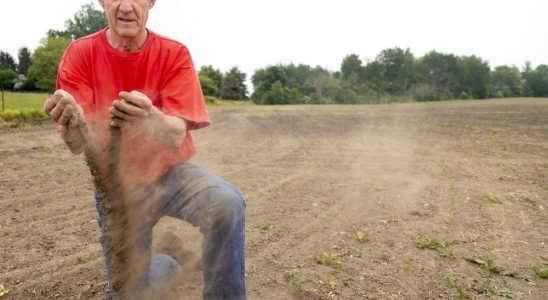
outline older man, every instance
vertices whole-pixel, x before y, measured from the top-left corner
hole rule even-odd
[[[106,228],[118,223],[108,221],[121,215],[120,207],[133,211],[128,222],[135,225],[133,231],[117,236],[125,239],[132,234],[139,235],[131,239],[136,242],[119,246],[139,248],[128,252],[139,255],[148,264],[144,270],[127,265],[125,270],[112,269],[114,253],[123,253],[115,244],[102,241],[109,281],[117,272],[144,273],[131,275],[137,280],[123,292],[114,284],[110,298],[142,298],[140,294],[153,289],[157,298],[157,292],[169,288],[165,283],[178,276],[179,264],[164,253],[150,259],[151,229],[160,217],[166,215],[184,220],[198,227],[204,236],[202,259],[204,282],[204,299],[245,299],[244,238],[245,202],[239,191],[216,176],[188,162],[196,152],[190,131],[208,126],[209,120],[199,82],[190,54],[184,45],[154,33],[146,28],[149,11],[155,4],[155,0],[100,0],[110,27],[73,42],[65,52],[58,71],[57,90],[45,103],[44,110],[57,125],[60,135],[71,152],[78,154],[86,151],[94,154],[90,167],[93,175],[102,174],[103,186],[124,186],[124,195],[148,196],[143,202],[130,202],[125,206],[116,206],[117,200],[107,194],[109,187],[95,193],[101,231],[105,236],[115,228]],[[116,175],[99,169],[110,162],[113,155],[118,157]],[[112,153],[113,134],[117,129],[120,134],[117,153]],[[111,203],[107,206],[103,202],[107,197]]]

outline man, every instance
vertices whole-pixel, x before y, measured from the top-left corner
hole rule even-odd
[[[179,265],[173,258],[162,253],[150,259],[150,243],[153,225],[164,215],[182,219],[198,227],[203,235],[202,262],[204,281],[204,299],[245,299],[244,243],[245,203],[239,191],[219,178],[188,162],[195,152],[190,131],[208,126],[209,121],[198,78],[188,51],[182,44],[156,34],[146,28],[149,10],[154,6],[156,0],[99,0],[110,25],[106,29],[73,42],[65,52],[58,71],[57,90],[44,106],[44,110],[57,125],[60,135],[71,152],[78,154],[86,151],[89,155],[91,172],[99,179],[99,191],[95,194],[107,270],[112,292],[110,297],[142,299],[146,291],[155,299],[168,288],[167,282],[178,276]],[[124,280],[122,273],[134,279],[125,289],[117,285]],[[140,261],[148,262],[143,270],[130,264],[123,265],[129,261],[136,264]],[[114,237],[127,240],[128,244],[116,244]],[[121,233],[115,236],[116,226],[123,223],[125,227],[120,227]],[[115,222],[118,216],[128,217],[124,222]],[[116,197],[131,199],[126,204]],[[118,144],[115,152],[110,144]],[[109,167],[114,164],[115,174]],[[123,191],[114,192],[121,186]],[[116,270],[115,261],[120,265]]]

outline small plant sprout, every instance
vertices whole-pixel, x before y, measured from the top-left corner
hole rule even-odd
[[[533,272],[539,277],[544,279],[548,279],[548,268],[539,268],[535,266],[535,267],[532,268]]]
[[[489,195],[485,197],[487,198],[486,199],[491,203],[497,204],[501,204],[502,202],[497,196],[493,195]]]
[[[353,239],[359,242],[363,242],[367,240],[367,233],[363,231],[359,230],[356,229],[351,232],[351,235]]]
[[[289,271],[288,271],[284,274],[284,278],[288,285],[293,286],[299,287],[303,284],[312,281],[308,279],[306,279],[302,280],[297,278],[297,274],[299,273],[299,269],[293,269]]]
[[[389,262],[393,259],[390,253],[386,251],[382,251],[380,256],[381,260],[386,261],[384,262]]]
[[[11,291],[7,289],[6,289],[3,284],[0,284],[0,297],[1,297],[8,294]]]
[[[402,270],[405,272],[410,272],[411,270],[411,265],[408,263],[404,263],[402,267]]]
[[[339,268],[342,266],[342,262],[334,257],[326,253],[315,253],[314,258],[315,262],[319,264],[328,266],[334,268]]]
[[[496,274],[500,274],[504,272],[504,268],[501,267],[495,264],[493,261],[489,260],[488,260],[485,265],[486,269],[491,272]]]
[[[435,238],[425,238],[427,239],[422,239],[415,242],[415,244],[418,248],[423,249],[432,249],[445,248],[445,245],[441,242],[439,241]]]
[[[273,226],[269,223],[259,223],[257,226],[257,228],[264,231],[268,230]]]
[[[85,264],[86,263],[90,260],[88,255],[85,255],[81,256],[77,256],[73,258],[73,265]]]
[[[459,299],[471,299],[470,295],[463,289],[457,279],[449,276],[446,276],[445,279],[446,283],[452,287],[456,289],[459,295]]]

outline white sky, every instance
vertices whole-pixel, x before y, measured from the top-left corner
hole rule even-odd
[[[522,68],[526,60],[531,61],[533,65],[548,64],[548,0],[380,0],[374,1],[360,0],[279,0],[275,1],[247,0],[157,0],[157,4],[151,11],[148,26],[153,31],[180,41],[189,47],[197,69],[202,65],[210,64],[224,71],[235,65],[251,76],[255,69],[278,63],[304,63],[314,66],[319,65],[334,71],[339,69],[343,57],[354,52],[364,60],[373,59],[383,49],[397,46],[410,49],[418,57],[433,49],[458,55],[477,55],[490,63],[491,67],[506,64]],[[49,29],[63,29],[65,21],[73,17],[83,4],[93,1],[99,9],[98,0],[0,0],[0,50],[10,52],[17,60],[17,50],[24,45],[33,51]]]

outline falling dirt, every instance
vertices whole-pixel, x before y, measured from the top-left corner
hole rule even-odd
[[[548,289],[548,280],[538,277],[531,268],[548,268],[548,99],[498,100],[364,106],[211,107],[212,126],[194,133],[199,153],[192,161],[214,172],[241,189],[247,200],[246,270],[249,299],[455,299],[460,297],[485,298],[543,299]],[[45,123],[0,130],[0,284],[10,291],[0,299],[106,299],[108,290],[93,195],[94,187],[83,157],[70,154],[57,135],[53,125]],[[154,229],[153,252],[169,252],[182,261],[183,283],[174,291],[177,299],[199,299],[202,287],[200,253],[200,235],[197,229],[179,220],[164,217]]]

